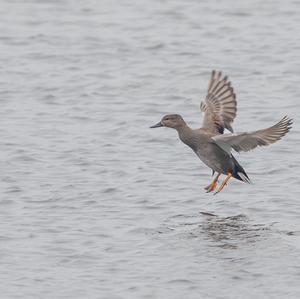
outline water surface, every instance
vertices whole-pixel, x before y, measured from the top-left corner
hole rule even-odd
[[[295,1],[208,1],[67,1],[3,1],[0,7],[0,137],[1,166],[0,183],[0,262],[1,298],[108,298],[112,299],[135,298],[300,298],[300,266],[299,148],[300,50],[299,28],[300,4]],[[238,131],[258,129],[274,124],[287,114],[295,120],[293,130],[281,143],[236,156],[254,183],[250,185],[232,180],[222,193],[216,196],[205,193],[203,189],[211,180],[211,171],[202,164],[189,148],[179,142],[175,131],[166,128],[150,130],[149,126],[157,123],[165,113],[180,113],[192,127],[201,127],[199,104],[205,95],[211,69],[222,70],[229,75],[237,94],[239,112],[233,127]]]

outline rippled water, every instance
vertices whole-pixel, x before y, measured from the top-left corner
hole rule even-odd
[[[0,137],[1,165],[0,214],[0,264],[1,298],[283,298],[300,298],[300,187],[299,158],[300,41],[299,37],[300,3],[296,1],[169,1],[3,1],[0,6]],[[186,146],[179,142],[175,131],[168,129],[148,129],[166,113],[181,113],[192,127],[200,127],[199,101],[204,98],[211,69],[222,70],[230,76],[238,97],[238,116],[234,124],[236,131],[268,127],[287,114],[294,119],[293,130],[280,143],[237,156],[255,185],[250,185],[232,180],[222,193],[215,196],[205,193],[203,189],[211,180],[211,173]]]

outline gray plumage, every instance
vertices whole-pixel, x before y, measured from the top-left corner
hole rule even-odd
[[[216,133],[223,133],[225,128],[232,132],[233,132],[231,125],[236,115],[237,107],[236,96],[231,86],[231,82],[227,82],[227,76],[221,79],[221,72],[212,71],[212,73],[205,102],[201,102],[200,108],[204,115],[202,127],[207,130]]]
[[[216,182],[220,174],[224,174],[228,175],[217,192],[221,191],[231,176],[239,180],[250,183],[250,180],[245,171],[232,154],[232,149],[238,152],[251,150],[258,146],[263,146],[271,144],[282,138],[291,128],[292,120],[286,117],[270,128],[251,132],[233,133],[232,123],[236,115],[237,109],[236,97],[233,89],[226,76],[222,78],[221,72],[217,72],[213,71],[210,80],[207,95],[204,102],[201,102],[200,108],[204,116],[203,121],[202,128],[198,129],[191,129],[179,114],[165,115],[160,122],[152,127],[153,128],[165,126],[176,129],[182,142],[188,145],[196,154],[213,172],[217,172],[219,174],[207,188],[208,192],[215,190]],[[223,134],[225,129],[229,130],[232,133]]]
[[[231,134],[217,135],[212,138],[219,146],[227,152],[230,153],[233,148],[236,152],[246,151],[250,151],[258,146],[265,146],[273,143],[279,140],[290,130],[292,122],[286,115],[283,119],[276,124],[266,129],[259,130],[251,132],[247,132]]]

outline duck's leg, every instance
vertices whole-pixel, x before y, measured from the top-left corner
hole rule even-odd
[[[232,176],[232,173],[228,172],[226,177],[223,181],[218,189],[214,194],[214,195],[222,191],[222,190]]]
[[[211,184],[204,188],[207,190],[207,193],[211,192],[216,188],[218,179],[221,174],[219,173],[214,179]]]

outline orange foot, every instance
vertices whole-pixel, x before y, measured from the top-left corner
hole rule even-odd
[[[217,185],[218,177],[219,179],[220,174],[218,174],[214,179],[211,184],[204,188],[207,190],[207,193],[214,191]]]
[[[222,183],[218,189],[214,194],[215,195],[220,192],[222,191],[222,190],[225,186],[229,180],[232,176],[232,173],[228,172],[227,176]]]

